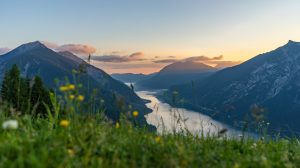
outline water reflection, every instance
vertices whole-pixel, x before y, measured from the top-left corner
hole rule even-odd
[[[205,135],[203,136],[212,135],[218,135],[223,134],[229,137],[238,137],[242,135],[242,132],[236,130],[226,125],[214,120],[210,117],[202,114],[198,112],[193,111],[182,108],[176,108],[172,107],[168,104],[162,102],[155,97],[156,92],[152,91],[138,91],[137,93],[141,98],[146,99],[152,101],[146,104],[148,108],[152,109],[153,112],[145,116],[148,123],[157,127],[157,132],[161,133],[165,131],[168,132],[174,132],[187,131],[195,135]]]

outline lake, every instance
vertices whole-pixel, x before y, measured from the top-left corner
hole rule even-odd
[[[147,107],[153,110],[153,111],[145,116],[148,124],[156,126],[158,132],[161,133],[168,132],[166,133],[179,132],[188,132],[194,135],[205,135],[203,136],[212,135],[217,135],[222,131],[227,130],[222,136],[226,135],[228,137],[238,137],[242,135],[242,132],[234,129],[227,125],[217,121],[208,116],[195,111],[189,110],[183,108],[179,108],[171,107],[169,104],[162,102],[155,97],[156,91],[136,91],[137,95],[143,99],[149,100],[150,102],[146,104]]]

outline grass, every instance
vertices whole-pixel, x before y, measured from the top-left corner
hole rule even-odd
[[[83,99],[74,99],[69,96],[74,94],[73,89],[68,90],[70,91],[65,91],[61,101],[55,94],[51,94],[51,101],[53,105],[53,112],[48,108],[48,117],[32,117],[31,115],[21,114],[5,106],[0,106],[0,125],[9,120],[16,120],[19,127],[10,129],[0,128],[0,167],[102,167],[231,167],[235,168],[242,167],[276,167],[280,168],[285,167],[299,167],[300,163],[300,142],[296,139],[259,140],[247,139],[231,139],[224,137],[220,138],[215,136],[203,137],[197,137],[187,133],[164,134],[160,135],[143,128],[135,127],[129,122],[139,115],[138,112],[133,112],[128,116],[123,118],[120,122],[114,123],[105,118],[100,109],[98,114],[86,113],[82,113],[83,109],[81,106]],[[63,103],[64,109],[60,108]]]
[[[173,135],[169,134],[163,135],[159,135],[141,128],[136,128],[127,123],[123,122],[117,127],[113,124],[106,121],[99,115],[94,117],[88,116],[77,116],[66,120],[70,123],[62,125],[58,123],[53,125],[48,119],[44,118],[33,119],[29,116],[25,116],[19,117],[15,117],[19,124],[18,129],[12,130],[7,130],[1,129],[0,136],[0,167],[281,167],[298,167],[300,164],[300,145],[298,140],[286,140],[262,141],[230,139],[213,137],[207,137],[205,138],[179,134]],[[9,119],[3,116],[1,122]]]

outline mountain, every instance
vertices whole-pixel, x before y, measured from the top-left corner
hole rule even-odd
[[[177,99],[183,100],[180,103],[185,107],[204,112],[218,119],[234,125],[236,121],[244,121],[247,116],[256,115],[253,113],[261,113],[270,124],[270,130],[277,131],[286,134],[290,134],[300,130],[300,124],[299,120],[300,114],[300,42],[289,41],[287,44],[274,50],[257,56],[239,65],[221,70],[201,81],[195,82],[194,86],[188,85],[173,86],[168,92],[169,98],[167,100],[171,102],[172,93],[178,93]]]
[[[75,75],[77,82],[81,82],[84,86],[86,98],[93,94],[93,89],[98,89],[95,102],[100,102],[100,98],[104,100],[104,104],[106,111],[106,115],[113,120],[117,120],[121,111],[118,105],[123,104],[122,111],[128,111],[129,105],[132,107],[132,110],[138,110],[140,113],[139,120],[145,123],[144,114],[148,113],[149,109],[145,105],[144,101],[137,96],[128,86],[114,79],[100,69],[88,64],[83,60],[69,52],[61,52],[57,53],[43,45],[43,44],[37,41],[22,45],[6,54],[0,56],[0,79],[2,81],[5,71],[9,70],[13,64],[17,64],[21,71],[21,75],[25,77],[32,77],[38,74],[42,78],[46,86],[50,88],[54,88],[58,86],[54,83],[54,79],[58,79],[59,81],[63,81],[67,78],[72,81],[75,77],[71,70],[77,69],[80,67],[86,72]],[[98,106],[101,103],[97,103]]]
[[[78,64],[85,63],[85,61],[80,58],[72,53],[68,51],[60,51],[62,52],[57,52],[58,54],[70,60],[72,60],[72,61],[77,63]]]
[[[181,84],[190,82],[195,80],[204,78],[210,75],[218,69],[214,68],[205,64],[198,62],[184,61],[182,62],[176,62],[166,66],[151,78],[139,81],[136,83],[136,87],[140,89],[166,89],[173,85]]]
[[[215,70],[214,68],[210,66],[199,62],[185,61],[176,62],[166,66],[159,72],[162,74],[169,74],[190,73],[197,73],[213,71]]]
[[[152,74],[147,75],[143,74],[139,73],[141,74],[125,73],[123,74],[117,73],[113,74],[111,74],[112,77],[117,80],[121,81],[125,83],[135,83],[141,80],[144,80],[149,78],[153,76],[156,73]]]

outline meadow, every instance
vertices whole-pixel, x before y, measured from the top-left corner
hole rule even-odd
[[[1,113],[0,122],[2,126],[0,133],[0,167],[231,167],[235,168],[242,167],[299,167],[300,163],[300,143],[298,139],[255,140],[251,139],[231,139],[224,137],[212,137],[194,136],[186,133],[168,134],[159,134],[140,127],[135,127],[125,119],[115,123],[111,122],[101,113],[94,115],[58,115],[57,118],[34,118],[29,115],[8,115],[3,111],[8,108],[2,108]],[[132,117],[139,115],[135,113]],[[8,123],[6,126],[2,123]]]

